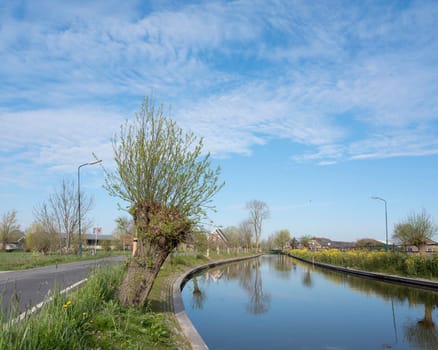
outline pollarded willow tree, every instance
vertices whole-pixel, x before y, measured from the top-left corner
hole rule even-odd
[[[219,182],[220,168],[212,169],[209,154],[202,155],[203,141],[192,133],[186,133],[170,118],[164,115],[162,106],[157,107],[154,102],[146,98],[140,111],[132,122],[127,121],[121,126],[119,134],[114,137],[113,146],[116,169],[113,173],[106,172],[105,187],[112,196],[116,196],[127,202],[135,225],[138,248],[129,262],[128,269],[120,289],[119,299],[123,305],[144,305],[160,268],[169,254],[178,244],[186,239],[192,231],[206,216],[208,209],[213,208],[211,204],[212,198],[224,184]]]
[[[419,213],[413,213],[408,216],[405,220],[395,225],[394,231],[393,238],[399,242],[404,245],[411,245],[416,246],[420,250],[421,247],[427,244],[427,241],[431,239],[437,232],[437,227],[433,223],[430,215],[424,209]]]

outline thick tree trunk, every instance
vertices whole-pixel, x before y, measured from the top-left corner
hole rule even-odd
[[[170,252],[168,250],[157,248],[152,256],[138,256],[132,257],[129,263],[127,272],[119,291],[119,299],[122,305],[132,305],[143,306],[146,302],[154,283],[156,277],[159,272],[162,265],[166,259]]]
[[[172,251],[184,238],[191,227],[191,222],[185,218],[181,218],[178,212],[173,208],[166,208],[158,204],[151,205],[145,204],[138,204],[133,211],[133,218],[139,233],[137,250],[129,263],[128,270],[119,291],[119,299],[122,305],[134,305],[141,306],[145,305],[147,298],[150,293],[155,279],[167,257]]]

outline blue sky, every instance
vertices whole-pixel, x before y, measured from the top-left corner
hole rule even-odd
[[[435,222],[438,218],[438,35],[438,2],[434,1],[192,1],[27,1],[1,0],[0,5],[0,189],[0,213],[16,209],[22,229],[33,222],[33,209],[50,195],[63,179],[76,181],[78,165],[93,160],[92,151],[102,158],[106,168],[113,169],[111,138],[125,119],[132,118],[146,95],[153,95],[156,100],[172,107],[172,116],[180,126],[205,138],[205,149],[213,155],[213,164],[221,166],[225,187],[214,199],[218,211],[211,214],[212,226],[237,225],[248,216],[244,203],[252,199],[264,200],[270,207],[271,217],[264,225],[264,236],[287,227],[294,236],[313,235],[352,241],[362,237],[385,238],[384,204],[369,197],[376,195],[387,199],[390,235],[395,224],[414,211],[428,210]],[[117,200],[110,197],[102,187],[103,175],[100,167],[81,168],[81,188],[96,199],[90,217],[107,235],[113,231],[115,218],[126,214],[117,210]]]

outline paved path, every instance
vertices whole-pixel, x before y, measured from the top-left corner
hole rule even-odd
[[[23,270],[4,272],[0,274],[0,311],[6,316],[10,314],[12,305],[18,305],[18,313],[21,313],[43,301],[47,297],[48,293],[56,288],[62,290],[86,278],[92,267],[98,266],[104,264],[122,262],[126,257],[113,257],[94,260],[88,260]]]

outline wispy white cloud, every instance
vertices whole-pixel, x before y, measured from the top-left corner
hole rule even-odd
[[[316,148],[316,152],[311,152],[293,157],[296,162],[312,161],[322,165],[331,165],[341,161],[390,158],[395,157],[438,155],[438,141],[435,131],[421,128],[409,129],[388,130],[379,134],[370,135],[367,139],[354,141],[348,144],[324,145]]]
[[[309,145],[316,145],[335,141],[342,132],[341,128],[331,124],[329,120],[320,117],[317,112],[294,100],[281,88],[260,83],[243,86],[226,94],[217,95],[195,104],[187,104],[187,109],[178,111],[177,116],[180,123],[206,139],[208,148],[215,153],[248,153],[253,145],[263,144],[274,138],[282,138]]]
[[[36,103],[43,97],[43,103],[48,104],[80,102],[98,98],[113,97],[119,95],[140,96],[153,88],[161,92],[165,90],[172,96],[177,95],[181,88],[190,88],[197,92],[230,78],[209,68],[208,60],[217,54],[212,51],[226,49],[227,45],[252,39],[256,32],[244,15],[221,4],[212,4],[204,6],[188,6],[178,11],[153,12],[141,18],[133,19],[124,15],[101,13],[95,8],[87,9],[95,15],[83,15],[83,10],[78,10],[76,5],[63,4],[63,9],[59,9],[60,17],[54,18],[50,13],[57,13],[58,6],[47,12],[37,11],[38,16],[16,19],[10,16],[0,32],[1,43],[0,50],[6,64],[0,73],[15,83],[2,99],[7,100],[13,97]],[[32,93],[36,79],[48,94],[41,96]],[[63,91],[57,92],[61,85]]]
[[[79,164],[93,159],[93,152],[105,160],[107,166],[112,166],[112,150],[111,139],[123,121],[124,117],[114,113],[87,108],[77,108],[79,109],[55,110],[39,110],[23,112],[0,112],[0,123],[7,133],[0,141],[0,162],[2,170],[0,177],[3,184],[21,184],[25,186],[32,179],[41,175],[40,168],[46,169],[46,174],[55,172],[60,174],[73,172]]]
[[[3,151],[19,152],[36,164],[45,164],[53,169],[68,167],[66,160],[83,159],[90,148],[108,154],[108,138],[120,123],[120,111],[128,118],[143,96],[152,93],[159,99],[174,105],[176,118],[180,124],[205,137],[207,149],[219,156],[233,153],[250,154],[254,145],[262,145],[275,138],[284,138],[308,147],[308,152],[293,156],[295,160],[330,164],[345,160],[402,155],[435,154],[436,144],[433,133],[424,131],[435,127],[438,117],[437,84],[438,70],[435,19],[438,14],[438,6],[433,2],[414,2],[403,6],[390,3],[380,5],[336,2],[322,3],[275,1],[268,6],[262,1],[211,2],[170,6],[153,4],[147,9],[138,1],[120,5],[118,1],[61,3],[46,0],[37,3],[4,1],[0,17],[0,53],[3,63],[0,67],[0,77],[4,82],[0,93],[1,125],[11,132],[0,141]]]
[[[405,156],[413,156],[436,155],[438,154],[438,140],[435,133],[428,130],[419,130],[412,129],[410,130],[405,130],[389,132],[382,135],[374,135],[367,140],[355,142],[351,144],[348,150],[348,155],[350,159],[383,158]]]

